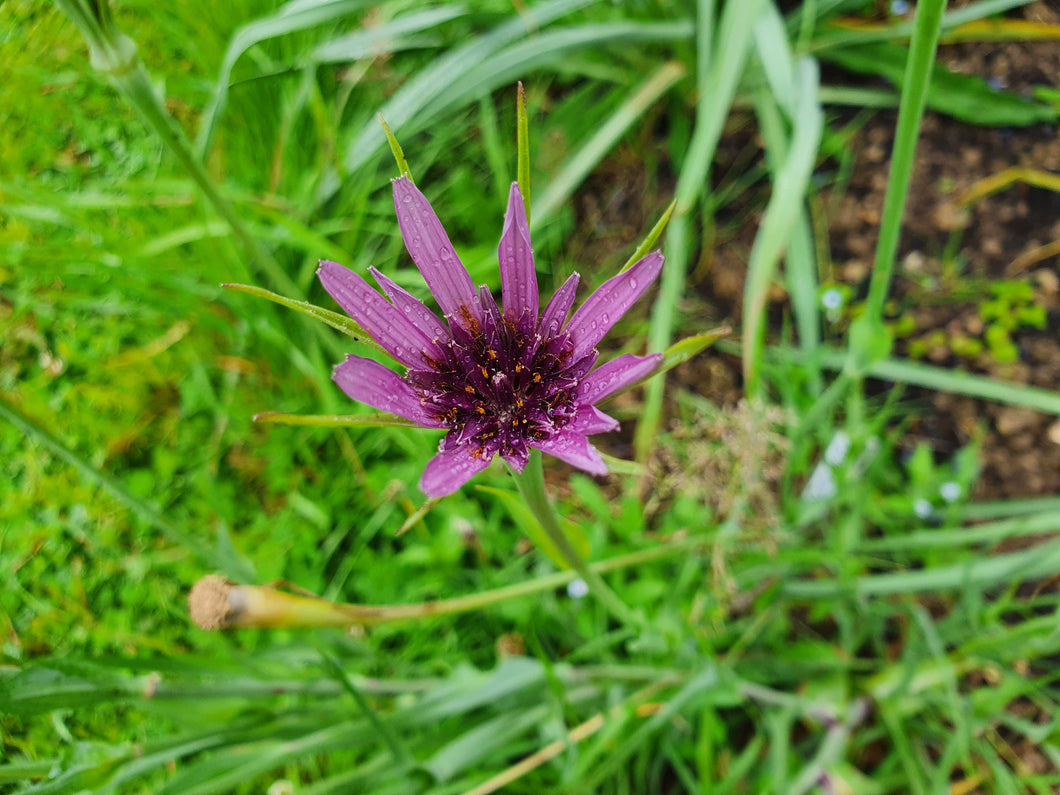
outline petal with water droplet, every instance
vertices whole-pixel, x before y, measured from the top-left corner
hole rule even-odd
[[[453,493],[476,474],[488,467],[492,459],[482,455],[475,457],[472,445],[465,445],[452,450],[440,452],[434,456],[424,469],[420,482],[420,488],[428,497],[441,497]]]
[[[517,183],[512,183],[498,253],[502,291],[502,304],[506,316],[514,321],[526,313],[532,322],[536,324],[539,305],[538,288],[528,223],[522,196]]]
[[[648,375],[658,367],[662,360],[662,354],[657,353],[646,356],[638,356],[631,354],[624,354],[602,365],[587,375],[581,382],[578,388],[577,397],[579,403],[595,403]]]
[[[585,436],[613,431],[619,427],[618,421],[591,405],[584,404],[577,407],[577,414],[565,430],[587,435]]]
[[[465,306],[473,319],[481,322],[481,311],[473,282],[465,267],[453,251],[451,243],[441,223],[427,199],[406,176],[393,181],[395,207],[403,240],[408,251],[446,317],[459,319],[465,314],[462,310]]]
[[[615,323],[643,293],[659,274],[663,263],[663,255],[658,251],[647,255],[627,270],[606,281],[587,299],[571,318],[566,329],[574,341],[574,357],[578,358],[597,345]]]
[[[548,439],[539,441],[530,441],[530,446],[562,460],[571,465],[595,475],[603,475],[608,473],[607,467],[599,453],[583,434],[564,429]]]
[[[345,361],[334,367],[332,378],[349,397],[383,411],[391,413],[428,427],[442,427],[438,420],[428,412],[408,382],[378,362],[349,354]]]
[[[410,321],[418,327],[429,340],[449,341],[449,330],[445,325],[423,302],[372,266],[367,269],[396,307],[400,308]]]
[[[575,271],[555,293],[547,305],[541,316],[538,328],[543,340],[547,340],[556,335],[560,330],[574,301],[579,280],[579,274]]]
[[[374,339],[397,360],[408,366],[423,366],[421,351],[425,351],[436,359],[440,354],[427,332],[401,313],[359,275],[347,268],[335,262],[324,260],[319,263],[317,274],[326,290],[347,313]]]

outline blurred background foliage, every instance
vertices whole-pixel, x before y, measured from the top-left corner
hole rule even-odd
[[[886,296],[896,253],[885,254],[834,323],[820,297],[826,271],[809,212],[824,184],[843,184],[853,132],[878,108],[905,104],[897,125],[916,141],[918,104],[959,119],[1008,128],[1055,123],[1055,92],[1022,97],[934,63],[935,36],[1046,36],[1002,16],[1025,2],[968,2],[933,20],[874,2],[499,2],[432,4],[356,0],[118,3],[112,20],[136,45],[154,91],[252,245],[200,190],[121,83],[92,68],[80,30],[61,8],[28,0],[3,3],[0,127],[0,670],[1,791],[24,792],[466,792],[550,743],[566,744],[537,768],[512,774],[508,792],[1052,792],[1058,785],[1056,573],[1060,568],[1060,502],[968,503],[978,471],[976,437],[950,459],[903,440],[912,407],[902,389],[925,386],[1060,414],[1060,395],[897,358],[874,291]],[[376,114],[387,119],[476,281],[498,287],[495,251],[515,162],[515,80],[528,89],[535,256],[544,293],[578,269],[585,291],[612,275],[676,196],[657,301],[624,319],[609,344],[636,353],[718,325],[723,318],[684,283],[721,241],[751,228],[739,345],[749,403],[720,407],[706,400],[688,373],[615,402],[624,433],[601,444],[644,465],[640,475],[595,480],[557,468],[548,473],[563,512],[586,530],[596,561],[680,541],[675,553],[608,576],[648,625],[642,632],[613,625],[597,604],[557,589],[466,615],[355,632],[203,632],[189,625],[184,596],[191,582],[212,571],[247,583],[286,579],[325,597],[363,603],[407,603],[479,592],[547,575],[555,567],[530,547],[502,499],[471,486],[436,505],[400,539],[393,533],[424,501],[414,484],[438,437],[398,428],[337,430],[254,425],[255,412],[349,413],[355,410],[328,377],[352,342],[285,309],[220,288],[222,282],[247,282],[332,307],[313,275],[319,258],[379,268],[421,296],[426,293],[397,236],[388,182],[396,173]],[[721,139],[748,152],[723,172],[709,168]],[[880,221],[897,236],[905,187]],[[497,467],[476,482],[510,489]]]

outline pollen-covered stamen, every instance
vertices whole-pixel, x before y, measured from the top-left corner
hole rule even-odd
[[[595,361],[595,351],[578,362],[573,361],[574,342],[564,331],[542,339],[529,312],[502,314],[487,289],[479,290],[483,322],[453,323],[451,340],[446,348],[444,359],[428,370],[410,370],[407,376],[422,401],[450,431],[443,443],[443,450],[468,445],[488,456],[499,454],[523,460],[528,453],[527,442],[547,439],[567,425],[576,415],[576,387]]]

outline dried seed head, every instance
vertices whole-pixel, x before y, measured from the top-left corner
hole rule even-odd
[[[190,591],[188,598],[189,611],[192,619],[200,628],[207,630],[217,630],[230,626],[234,613],[230,598],[233,588],[231,583],[219,575],[207,575],[199,580]]]

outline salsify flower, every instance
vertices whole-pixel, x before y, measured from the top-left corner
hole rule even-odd
[[[334,369],[333,379],[353,399],[427,427],[448,430],[422,475],[420,487],[429,497],[451,494],[499,455],[519,473],[523,471],[532,447],[595,475],[606,474],[607,466],[587,436],[616,429],[619,424],[593,404],[654,371],[662,355],[622,355],[596,368],[598,342],[658,276],[664,260],[660,252],[651,253],[600,286],[568,320],[579,278],[576,272],[559,288],[541,313],[527,217],[518,184],[512,183],[499,249],[502,304],[499,308],[487,286],[476,288],[428,200],[406,176],[393,181],[394,202],[403,242],[443,313],[444,321],[414,296],[373,267],[368,269],[387,297],[379,293],[360,276],[336,262],[322,261],[317,272],[326,290],[359,325],[408,370],[403,377],[374,360],[352,355]]]

